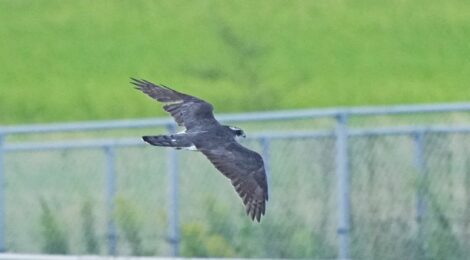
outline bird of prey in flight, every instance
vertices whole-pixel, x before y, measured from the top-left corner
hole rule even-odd
[[[178,125],[184,127],[186,131],[176,134],[149,136],[143,136],[143,140],[151,145],[199,151],[206,156],[215,167],[230,180],[236,191],[242,199],[245,206],[247,215],[253,220],[260,221],[261,215],[265,214],[266,203],[268,199],[268,189],[263,159],[259,154],[243,146],[237,142],[236,137],[245,137],[244,131],[239,128],[220,124],[213,115],[213,106],[204,100],[174,90],[163,85],[154,84],[148,81],[131,78],[134,86],[152,98],[164,104],[163,109],[171,114]]]

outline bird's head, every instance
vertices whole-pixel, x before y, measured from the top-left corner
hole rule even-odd
[[[237,127],[229,126],[230,131],[231,130],[235,137],[241,137],[246,138],[245,132],[241,129]]]

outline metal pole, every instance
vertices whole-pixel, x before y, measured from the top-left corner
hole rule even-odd
[[[6,250],[5,239],[5,215],[6,211],[5,204],[5,187],[4,166],[4,160],[3,156],[4,154],[3,143],[4,139],[4,135],[0,133],[0,252],[5,252]]]
[[[114,220],[115,200],[117,187],[116,186],[116,180],[115,157],[115,153],[114,148],[110,146],[106,146],[104,149],[106,157],[106,166],[107,170],[106,177],[106,185],[107,219],[107,225],[108,247],[108,254],[113,256],[117,255],[117,236],[116,225]]]
[[[424,258],[424,253],[425,253],[423,245],[424,242],[423,225],[424,216],[426,211],[427,205],[426,199],[427,179],[426,174],[427,176],[425,161],[425,153],[424,149],[425,141],[424,131],[420,131],[414,134],[415,156],[415,165],[418,173],[417,182],[418,183],[417,190],[416,211],[417,233],[418,248],[417,249],[417,258]]]
[[[350,231],[350,179],[348,153],[348,131],[347,127],[348,115],[345,113],[341,113],[337,115],[336,136],[336,170],[338,190],[338,226],[337,233],[339,237],[339,259],[350,259],[349,241]]]
[[[167,154],[168,158],[168,166],[167,171],[169,183],[168,198],[168,223],[169,227],[168,234],[168,240],[170,244],[171,248],[171,256],[178,256],[179,254],[180,233],[179,228],[179,206],[178,204],[179,200],[178,196],[179,191],[178,188],[179,184],[178,177],[178,156],[175,149],[169,149]],[[175,133],[176,129],[175,125],[171,124],[167,126],[168,133]]]
[[[266,171],[268,187],[270,187],[271,173],[271,167],[270,148],[270,142],[269,138],[264,137],[260,139],[262,147],[262,155],[264,162],[265,171]]]

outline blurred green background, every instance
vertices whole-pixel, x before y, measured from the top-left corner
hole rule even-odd
[[[415,103],[465,101],[470,98],[470,2],[462,0],[440,1],[436,0],[358,1],[296,1],[274,0],[250,1],[90,1],[51,1],[1,0],[0,5],[0,124],[67,121],[164,116],[159,106],[137,91],[133,90],[128,82],[131,76],[161,83],[208,100],[216,106],[216,112],[233,112],[376,104]]]
[[[323,1],[267,0],[248,1],[184,0],[142,1],[0,0],[0,125],[47,122],[154,117],[166,115],[159,105],[131,87],[129,77],[144,78],[205,99],[214,104],[218,113],[341,106],[468,101],[470,96],[470,0]],[[331,258],[337,255],[334,144],[332,140],[278,140],[271,143],[272,182],[268,215],[256,229],[245,216],[237,196],[207,160],[193,153],[180,153],[181,172],[187,175],[181,181],[181,255],[188,256],[314,257]],[[429,136],[425,149],[429,164],[429,218],[422,223],[426,239],[419,238],[413,209],[417,189],[424,185],[418,181],[413,159],[414,139],[399,136],[351,140],[352,213],[351,255],[359,259],[420,259],[464,259],[470,244],[468,233],[470,210],[463,211],[463,197],[470,198],[470,162],[468,158],[468,136]],[[107,237],[104,193],[106,160],[103,150],[65,150],[38,153],[28,151],[5,155],[7,222],[7,249],[12,252],[74,253],[105,254]],[[119,253],[137,255],[168,255],[166,199],[166,150],[139,148],[119,148],[116,152],[119,191],[115,216],[120,234]],[[468,122],[468,116],[448,114],[431,117],[417,116],[351,120],[350,126],[394,125]],[[279,122],[242,124],[242,128],[255,131],[273,126],[282,131],[334,127],[334,121]],[[131,131],[102,132],[21,136],[8,139],[15,141],[69,140],[78,138],[131,136]],[[249,146],[261,152],[261,144],[251,141]],[[139,128],[134,137],[144,135]]]

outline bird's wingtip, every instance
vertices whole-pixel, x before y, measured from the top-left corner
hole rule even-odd
[[[141,82],[141,81],[135,78],[131,77],[130,78],[130,82],[128,82],[134,85],[139,86]]]

